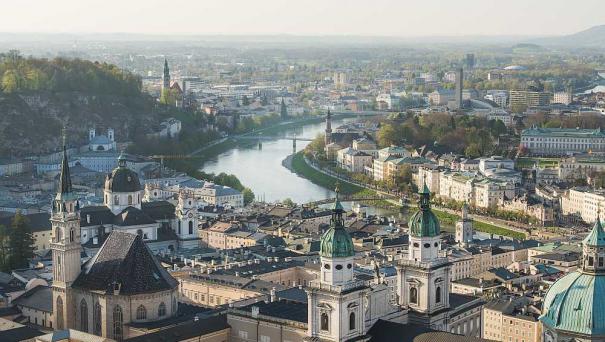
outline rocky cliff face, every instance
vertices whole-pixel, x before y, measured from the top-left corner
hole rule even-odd
[[[160,121],[158,114],[154,114],[154,102],[151,98],[144,95],[136,97],[125,97],[113,95],[100,95],[71,92],[63,93],[32,92],[26,93],[0,94],[0,157],[18,157],[48,153],[57,150],[61,142],[61,132],[63,125],[67,127],[68,140],[70,144],[86,144],[88,128],[96,127],[98,131],[104,131],[110,127],[114,129],[117,142],[131,140],[136,135],[151,131],[151,126]]]

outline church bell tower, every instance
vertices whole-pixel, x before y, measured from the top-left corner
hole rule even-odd
[[[71,286],[78,276],[81,269],[80,255],[81,251],[80,228],[79,203],[72,189],[69,166],[64,136],[63,156],[60,177],[57,192],[52,204],[52,214],[50,219],[52,227],[51,244],[53,267],[53,282],[52,286],[53,302],[53,328],[60,330],[73,328],[74,316],[74,305],[71,290]]]

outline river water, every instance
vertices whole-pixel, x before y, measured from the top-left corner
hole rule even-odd
[[[257,200],[264,200],[268,202],[280,201],[289,198],[297,203],[301,203],[333,197],[334,193],[315,184],[304,178],[297,176],[282,165],[282,161],[293,152],[292,140],[276,138],[274,140],[262,140],[262,148],[255,142],[239,146],[206,161],[201,168],[204,172],[218,173],[223,172],[236,175],[244,185],[252,189],[256,196]],[[325,122],[309,124],[301,127],[286,130],[280,135],[288,137],[313,138],[325,130]],[[297,140],[297,152],[309,144],[309,142]],[[354,119],[333,120],[334,127]]]

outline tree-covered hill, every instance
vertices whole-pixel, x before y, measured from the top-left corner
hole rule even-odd
[[[81,60],[24,58],[14,51],[0,55],[0,146],[0,157],[15,157],[55,151],[59,145],[61,128],[66,125],[71,143],[85,143],[88,128],[95,126],[102,131],[109,127],[116,129],[116,137],[120,142],[149,131],[151,127],[159,122],[161,116],[155,108],[155,103],[152,98],[141,92],[141,81],[139,77],[112,65]]]

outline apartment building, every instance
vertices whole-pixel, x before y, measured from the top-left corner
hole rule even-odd
[[[509,342],[513,341],[518,342],[538,342],[542,340],[542,333],[541,324],[538,319],[540,312],[537,308],[530,304],[528,299],[521,297],[519,298],[513,298],[497,299],[488,303],[483,306],[482,315],[482,320],[483,324],[481,337],[485,339],[497,341]]]
[[[511,90],[509,93],[509,102],[511,107],[514,107],[518,105],[523,105],[529,107],[545,106],[549,104],[552,94],[547,92],[534,91],[522,90]]]
[[[562,214],[565,215],[578,214],[585,222],[590,223],[595,222],[600,209],[605,208],[605,190],[595,190],[585,187],[578,187],[568,190],[561,198],[561,206]]]

